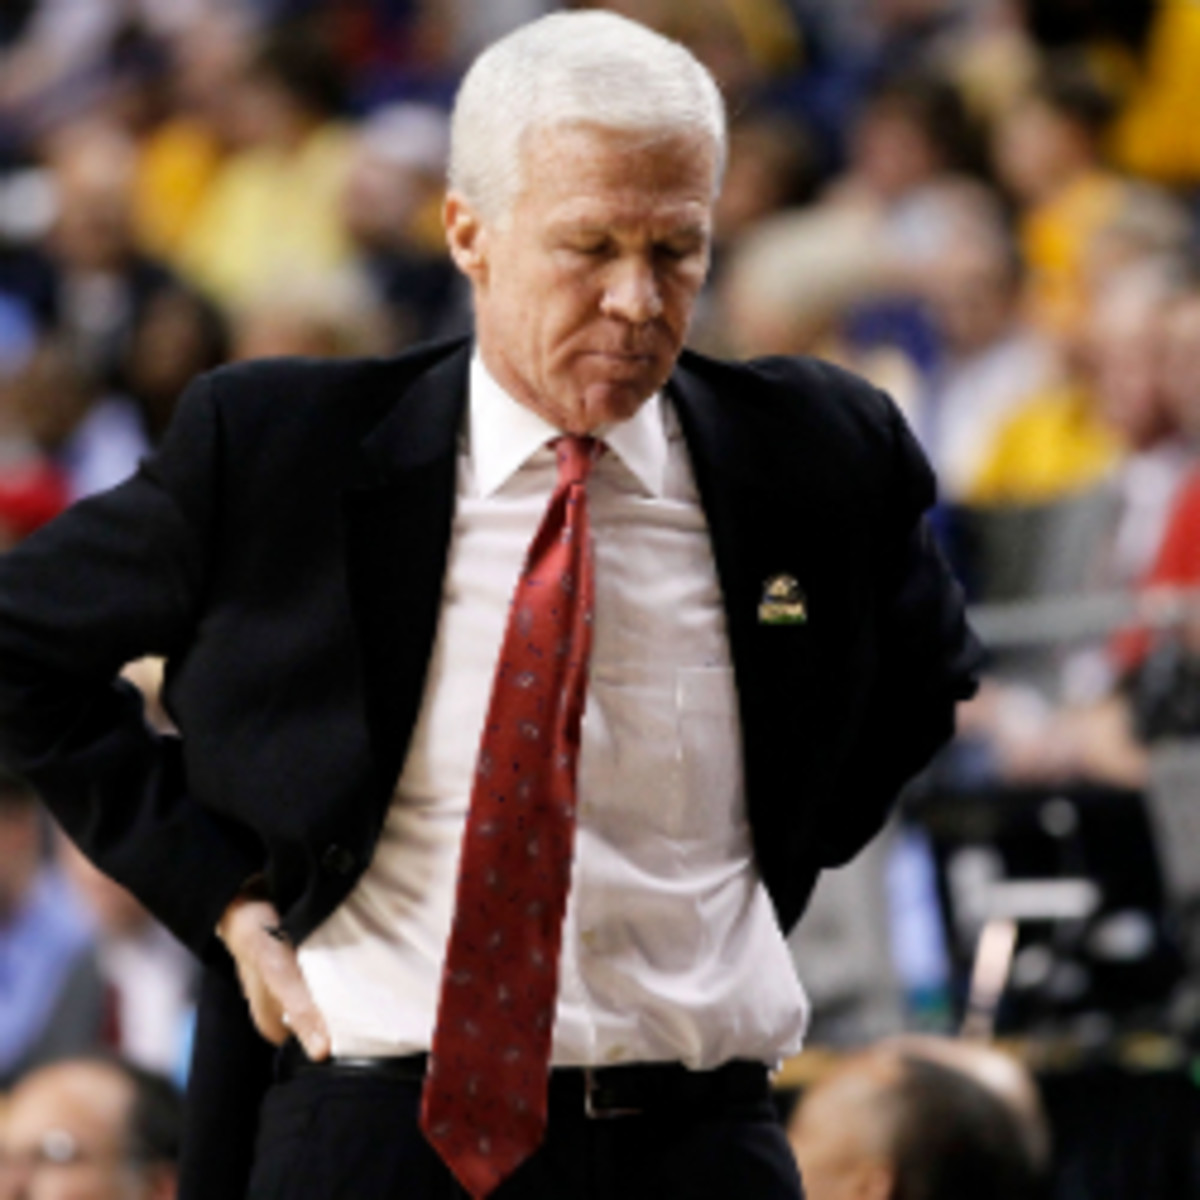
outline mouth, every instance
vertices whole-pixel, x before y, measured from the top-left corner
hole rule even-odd
[[[640,353],[617,351],[590,351],[586,356],[616,368],[621,368],[634,370],[643,369],[654,365],[657,360],[655,355],[648,353]]]

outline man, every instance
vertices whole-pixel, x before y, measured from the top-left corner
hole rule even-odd
[[[74,897],[85,909],[94,944],[88,964],[103,999],[102,1044],[140,1066],[174,1076],[185,1066],[184,1051],[190,1049],[194,1013],[195,959],[124,888],[95,868],[67,838],[56,838],[55,855]],[[90,1047],[100,1040],[94,1034]]]
[[[5,752],[37,782],[74,838],[206,959],[192,1085],[185,1195],[223,1197],[250,1195],[450,1196],[455,1175],[473,1196],[799,1196],[799,1180],[766,1094],[766,1067],[799,1046],[807,1008],[783,944],[823,866],[846,860],[876,831],[901,784],[952,731],[954,701],[970,691],[975,652],[954,588],[920,521],[933,493],[929,471],[891,405],[863,383],[817,363],[720,364],[680,351],[704,274],[726,135],[714,82],[682,48],[611,14],[572,12],[526,26],[481,56],[463,84],[454,115],[446,221],[451,255],[474,289],[476,342],[422,347],[391,362],[249,364],[197,382],[160,450],[130,485],[71,513],[0,566],[0,711]],[[183,740],[148,735],[133,697],[107,683],[120,662],[149,651],[168,656],[166,698]]]
[[[103,992],[93,961],[93,940],[86,917],[62,876],[46,858],[43,812],[34,791],[21,780],[0,768],[0,1092],[35,1065],[95,1046],[102,1032]]]
[[[182,1104],[167,1080],[113,1058],[66,1059],[31,1073],[14,1089],[0,1122],[0,1197],[4,1200],[173,1200],[176,1190]]]
[[[887,1040],[846,1059],[807,1093],[789,1123],[789,1137],[804,1176],[807,1200],[1026,1200],[1042,1194],[1049,1154],[1049,1136],[1036,1085],[1019,1063],[987,1046],[923,1037]]]

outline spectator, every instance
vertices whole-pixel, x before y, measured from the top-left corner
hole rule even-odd
[[[1020,506],[1048,505],[1094,488],[1117,466],[1122,450],[1117,435],[1105,422],[1099,408],[1091,372],[1078,362],[1028,396],[997,430],[964,498],[974,505]]]
[[[944,245],[944,237],[956,227],[944,225],[948,205],[953,204],[961,174],[973,161],[972,132],[960,95],[950,83],[935,74],[906,74],[882,81],[867,98],[853,126],[848,167],[829,192],[828,202],[858,206],[879,215],[885,247],[905,264],[928,263]]]
[[[58,838],[56,845],[58,859],[65,875],[87,913],[95,941],[93,952],[95,968],[104,990],[104,1043],[134,1064],[176,1077],[182,1074],[189,1037],[196,969],[192,956],[121,886],[97,871],[66,838]]]
[[[63,472],[35,442],[22,413],[20,377],[36,345],[31,328],[28,343],[0,366],[0,554],[64,509],[70,499],[67,481]]]
[[[1118,203],[1110,218],[1096,230],[1089,243],[1085,263],[1086,294],[1089,305],[1115,287],[1120,273],[1134,267],[1146,266],[1177,278],[1185,276],[1194,234],[1192,217],[1185,205],[1171,194],[1151,185],[1131,181],[1124,186]]]
[[[173,39],[167,48],[172,65],[167,115],[142,138],[137,173],[135,216],[139,239],[147,249],[177,266],[180,253],[225,156],[245,142],[236,87],[245,70],[252,45],[248,24],[233,6],[221,6],[200,15],[183,36]]]
[[[1176,493],[1156,557],[1140,583],[1146,589],[1200,587],[1200,459],[1195,455],[1200,443],[1200,390],[1197,386],[1195,368],[1200,335],[1200,292],[1193,290],[1178,299],[1168,312],[1163,360],[1167,392],[1193,449],[1191,468]],[[1193,597],[1181,612],[1177,625],[1155,636],[1137,630],[1119,637],[1115,648],[1119,666],[1130,676],[1130,689],[1139,732],[1147,740],[1200,734],[1200,611]]]
[[[62,1061],[42,1068],[25,1077],[14,1090],[0,1122],[0,1200],[30,1200],[43,1197],[65,1200],[175,1200],[181,1124],[181,1103],[176,1091],[165,1079],[117,1059],[81,1058]]]
[[[817,207],[785,211],[754,224],[733,246],[720,285],[726,338],[735,353],[742,355],[816,353],[841,361],[850,358],[843,336],[845,316],[855,303],[895,290],[898,273],[880,252],[876,224],[871,216],[853,208]]]
[[[989,127],[1035,83],[1041,64],[1041,53],[1027,25],[1025,5],[1018,0],[983,0],[960,8],[961,25],[953,37],[942,40],[936,59],[940,67],[958,84],[973,115]]]
[[[959,503],[969,496],[1001,430],[1023,402],[1046,388],[1059,372],[1057,358],[1050,343],[1030,328],[1020,315],[1021,264],[1002,224],[997,219],[957,239],[931,268],[928,283],[929,300],[941,346],[940,359],[921,400],[914,422],[936,469],[945,499]]]
[[[728,164],[715,213],[715,234],[718,250],[759,221],[784,208],[799,206],[812,200],[816,182],[815,150],[808,130],[798,122],[763,109],[738,115],[731,123]]]
[[[89,120],[63,129],[49,144],[48,161],[56,199],[57,215],[45,246],[53,281],[55,306],[53,323],[81,369],[109,396],[123,395],[127,389],[123,368],[129,345],[148,305],[160,294],[182,288],[180,282],[163,264],[146,256],[136,242],[133,217],[138,146],[116,124]]]
[[[381,109],[366,120],[357,139],[340,202],[343,221],[356,250],[355,268],[363,283],[387,314],[391,347],[398,349],[417,341],[464,331],[469,321],[469,306],[458,274],[448,257],[441,228],[441,211],[449,133],[448,118],[441,111],[426,105],[402,104]]]
[[[1195,455],[1183,436],[1162,367],[1171,311],[1177,290],[1174,281],[1152,265],[1130,268],[1114,276],[1112,289],[1095,303],[1089,329],[1094,384],[1100,417],[1122,442],[1122,460],[1110,483],[1116,501],[1110,538],[1105,539],[1092,577],[1096,586],[1126,589],[1143,577],[1158,553],[1172,503]]]
[[[115,98],[121,43],[127,38],[160,39],[187,27],[201,7],[201,0],[176,0],[172,3],[144,0],[115,4],[108,0],[28,0],[24,3],[5,5],[5,24],[10,20],[8,10],[25,8],[27,15],[0,49],[0,124],[10,124],[27,138],[44,133],[62,122],[73,120]]]
[[[773,78],[799,66],[801,45],[798,28],[789,5],[775,0],[755,0],[750,4],[729,0],[603,0],[590,6],[604,8],[637,21],[685,44],[715,76],[731,109],[738,110],[756,94],[766,90]]]
[[[1173,185],[1194,185],[1200,178],[1200,148],[1195,133],[1200,117],[1200,95],[1195,67],[1200,51],[1200,9],[1188,3],[1143,3],[1134,6],[1152,11],[1145,54],[1135,73],[1131,95],[1113,129],[1113,155],[1121,167],[1142,177]],[[1112,6],[1113,13],[1124,6]]]
[[[186,382],[195,374],[218,366],[227,360],[230,334],[225,320],[215,309],[188,290],[167,288],[150,298],[131,333],[121,370],[128,398],[134,402],[144,435],[154,444],[166,429]]]
[[[352,151],[350,133],[341,121],[341,79],[325,48],[301,30],[270,35],[254,56],[235,89],[248,144],[223,161],[182,247],[180,261],[192,277],[227,309],[275,283],[284,272],[311,274],[335,272],[347,265],[350,249],[337,207]]]
[[[138,147],[120,128],[104,121],[87,121],[62,130],[50,144],[48,156],[58,213],[40,254],[50,299],[46,320],[59,353],[85,396],[85,410],[77,415],[72,458],[111,460],[111,466],[97,472],[86,466],[71,466],[78,483],[72,497],[115,483],[128,474],[147,445],[147,438],[158,433],[181,386],[195,369],[213,365],[223,335],[214,311],[160,262],[142,253],[134,233],[134,195]],[[162,337],[166,325],[163,350],[172,356],[169,366],[147,348],[147,337]],[[43,276],[27,271],[24,276],[28,286]],[[36,360],[30,369],[36,374],[42,364]]]
[[[121,396],[104,396],[61,340],[46,340],[8,386],[8,406],[31,443],[60,471],[67,500],[71,502],[119,483],[131,474],[148,443],[136,408]]]
[[[50,462],[37,458],[15,464],[6,464],[0,475],[0,554],[10,548],[34,530],[50,520],[65,508],[69,500],[67,484],[61,473]]]
[[[1170,322],[1187,308],[1174,296],[1172,279],[1152,263],[1116,275],[1114,286],[1096,301],[1088,324],[1089,414],[1119,451],[1110,468],[1075,496],[1073,514],[1062,499],[1057,507],[1064,521],[1042,526],[1044,545],[1025,550],[1043,563],[1042,580],[1058,579],[1060,592],[1127,589],[1137,583],[1161,554],[1169,521],[1194,454],[1182,437],[1162,363],[1174,361]],[[1083,778],[1120,786],[1141,787],[1147,771],[1144,750],[1135,740],[1128,708],[1118,690],[1121,677],[1145,651],[1149,641],[1140,635],[1109,643],[1076,646],[1049,675],[1044,693],[1023,683],[988,684],[964,714],[964,728],[988,742],[998,774],[1008,782],[1024,783]],[[1042,439],[1040,465],[1027,442],[1022,460],[1016,433],[1040,420],[1050,431],[1050,411],[1034,403],[1015,419],[999,440],[1008,453],[1007,477],[1010,498],[1055,464],[1064,468],[1086,443],[1071,443],[1065,422],[1056,439]]]
[[[1156,550],[1165,508],[1178,481],[1185,456],[1177,436],[1178,424],[1168,405],[1158,375],[1163,306],[1173,285],[1162,264],[1150,263],[1112,272],[1105,290],[1097,294],[1080,329],[1074,376],[1030,396],[997,434],[968,494],[975,503],[1024,504],[1053,502],[1109,480],[1139,491],[1128,495],[1131,514],[1136,507],[1146,517],[1130,532],[1119,530],[1111,566],[1093,569],[1087,582],[1117,586],[1134,581]]]
[[[68,1053],[80,1053],[95,1046],[101,1029],[102,999],[99,983],[90,967],[90,935],[83,914],[58,873],[46,861],[43,850],[44,828],[38,803],[30,789],[10,775],[0,773],[0,1088],[31,1066]]]
[[[235,313],[232,335],[232,353],[234,360],[287,356],[332,357],[382,353],[390,348],[388,314],[359,278],[349,272],[335,276],[317,277],[289,273],[281,277],[279,286],[268,287],[246,298]]]
[[[930,1038],[884,1042],[843,1062],[805,1096],[791,1122],[788,1134],[801,1168],[807,1200],[1030,1200],[1037,1195],[1045,1171],[1047,1138],[1044,1121],[1032,1083],[1016,1064],[981,1046],[942,1044]]]
[[[1039,326],[1058,337],[1071,337],[1085,310],[1086,268],[1092,238],[1120,207],[1125,185],[1103,164],[1103,137],[1114,110],[1113,100],[1085,67],[1071,60],[1053,63],[1024,98],[1007,110],[995,128],[993,155],[996,173],[1019,207],[1018,236],[1029,275],[1028,297],[1031,316]]]
[[[964,230],[972,231],[993,207],[985,192],[959,170],[969,159],[969,127],[956,91],[938,78],[916,75],[889,80],[877,87],[855,123],[848,169],[828,187],[819,203],[776,215],[749,229],[735,247],[723,288],[734,348],[738,353],[817,352],[860,370],[889,391],[905,411],[911,411],[922,373],[932,366],[936,341],[919,296],[926,274]]]
[[[793,211],[812,200],[818,180],[815,147],[811,133],[804,124],[764,109],[752,109],[731,119],[728,159],[723,183],[714,214],[713,262],[709,282],[697,308],[690,342],[697,348],[714,354],[735,353],[740,334],[730,328],[724,274],[738,246],[755,240],[754,235],[762,227],[770,227],[778,214]],[[748,319],[760,307],[769,322],[769,305],[752,307]],[[773,269],[766,263],[756,274]]]

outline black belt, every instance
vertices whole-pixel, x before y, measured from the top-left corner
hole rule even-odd
[[[684,1111],[716,1111],[758,1103],[769,1098],[769,1075],[764,1063],[735,1059],[711,1070],[693,1071],[677,1063],[644,1063],[603,1067],[556,1067],[551,1070],[549,1096],[552,1109],[565,1107],[598,1118]],[[280,1050],[276,1062],[276,1079],[282,1083],[306,1075],[349,1078],[374,1078],[421,1085],[425,1076],[427,1055],[422,1053],[399,1057],[336,1057],[316,1062],[309,1060],[296,1040],[291,1038]]]

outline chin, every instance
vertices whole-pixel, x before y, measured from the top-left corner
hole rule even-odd
[[[655,389],[651,387],[646,389],[621,386],[614,388],[606,387],[594,389],[589,388],[577,410],[579,419],[591,430],[601,426],[624,421],[633,416]]]
[[[661,388],[665,375],[658,371],[647,371],[621,377],[589,381],[584,387],[582,399],[582,409],[592,414],[603,413],[602,422],[625,420],[632,416],[648,398]]]

